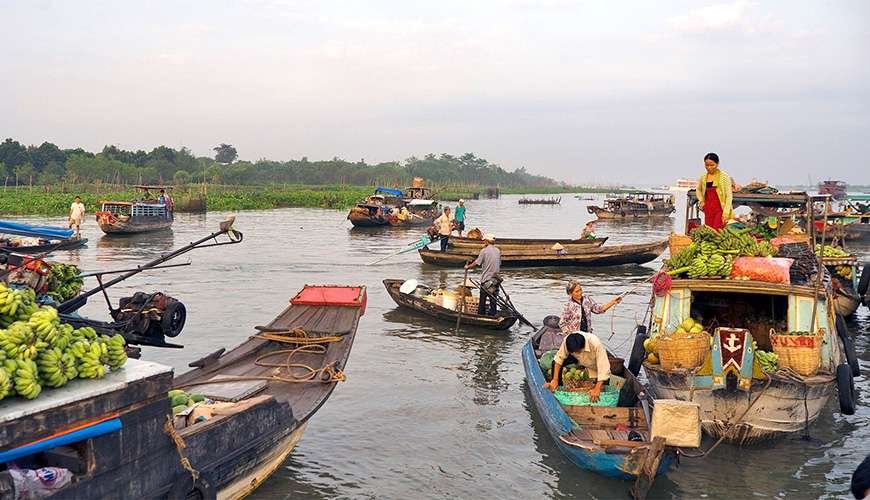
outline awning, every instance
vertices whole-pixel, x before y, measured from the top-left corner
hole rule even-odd
[[[413,199],[408,202],[409,205],[414,206],[428,206],[433,205],[437,203],[435,200],[421,199]]]
[[[70,238],[74,233],[74,231],[63,227],[53,226],[45,226],[31,225],[7,221],[0,221],[0,234],[7,234],[48,239],[57,239],[61,240]]]
[[[403,195],[402,191],[398,189],[389,188],[381,187],[377,187],[375,191],[375,193],[383,193],[399,197]]]

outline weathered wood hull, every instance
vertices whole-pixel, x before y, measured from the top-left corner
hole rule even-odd
[[[103,232],[107,234],[133,234],[163,230],[171,227],[173,220],[164,218],[140,218],[127,221],[122,221],[118,220],[113,222],[98,221],[98,225]]]
[[[726,441],[736,444],[751,444],[776,438],[801,431],[816,420],[836,387],[836,382],[832,375],[819,375],[806,379],[806,397],[804,384],[772,374],[769,387],[766,381],[753,380],[750,391],[720,389],[716,390],[694,386],[692,372],[684,371],[666,372],[658,366],[645,363],[644,367],[651,392],[659,399],[675,399],[694,402],[700,405],[703,431],[714,438],[724,437]],[[732,423],[746,412],[740,423]]]
[[[647,448],[636,448],[627,453],[609,453],[601,449],[585,449],[567,444],[561,438],[571,432],[574,424],[550,391],[543,386],[546,382],[536,359],[532,341],[528,341],[522,351],[522,356],[528,389],[535,407],[546,427],[548,432],[562,454],[579,468],[607,476],[626,479],[637,479],[647,454]],[[656,471],[657,475],[665,474],[675,459],[673,452],[666,452],[662,458]],[[604,412],[609,408],[599,408]]]
[[[455,324],[458,317],[458,312],[427,301],[419,297],[402,293],[399,289],[403,280],[385,279],[383,283],[389,295],[398,305],[446,322]],[[497,316],[493,317],[479,315],[475,313],[465,312],[460,319],[461,324],[471,326],[496,330],[507,330],[517,322],[518,318],[511,316]]]
[[[607,210],[601,207],[595,206],[590,206],[586,208],[590,214],[594,214],[598,219],[643,219],[668,218],[675,211],[674,207],[662,209],[642,210],[622,210],[618,212]]]
[[[515,250],[507,249],[502,251],[501,264],[502,268],[519,267],[547,267],[554,266],[587,267],[613,266],[631,264],[642,264],[653,261],[661,255],[668,246],[667,240],[658,242],[634,245],[608,246],[585,248],[568,248],[563,255],[551,250],[528,252],[524,250]],[[477,257],[480,250],[469,248],[467,249],[454,249],[443,252],[426,249],[417,251],[424,263],[445,267],[460,267]]]
[[[27,254],[34,254],[60,250],[69,250],[79,248],[85,246],[88,241],[88,238],[72,238],[53,244],[28,246],[10,247],[6,247],[0,246],[0,251],[5,250],[18,253]]]
[[[606,238],[586,239],[532,239],[510,238],[498,238],[495,245],[502,249],[521,250],[525,249],[537,251],[550,251],[552,246],[558,243],[566,248],[578,247],[583,248],[600,247],[608,240]],[[474,248],[479,249],[483,248],[484,244],[483,240],[464,237],[451,236],[449,239],[449,245],[457,249]]]
[[[389,226],[390,224],[389,220],[384,217],[362,216],[351,213],[347,218],[352,224],[355,227],[378,227]]]

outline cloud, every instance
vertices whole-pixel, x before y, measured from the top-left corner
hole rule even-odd
[[[668,25],[675,31],[683,33],[696,34],[720,31],[740,31],[748,26],[747,17],[758,3],[745,0],[740,0],[730,3],[712,5],[697,9],[683,15],[673,17],[668,20]]]

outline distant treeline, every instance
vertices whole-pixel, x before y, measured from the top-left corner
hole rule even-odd
[[[529,174],[524,168],[508,171],[469,152],[460,156],[428,154],[422,158],[412,157],[400,162],[369,164],[363,160],[352,162],[336,158],[324,161],[309,161],[306,156],[298,160],[276,161],[263,159],[255,162],[230,160],[236,157],[235,147],[225,144],[215,147],[216,158],[196,157],[186,148],[157,147],[148,152],[142,150],[130,151],[107,145],[97,154],[80,148],[62,149],[47,141],[38,146],[26,146],[7,138],[0,146],[0,185],[50,185],[62,182],[75,184],[86,183],[130,184],[139,183],[170,183],[182,185],[192,182],[257,185],[284,184],[324,185],[330,184],[363,186],[377,184],[401,186],[408,185],[414,177],[422,177],[429,183],[441,185],[464,185],[518,187],[542,187],[563,185],[551,178]]]

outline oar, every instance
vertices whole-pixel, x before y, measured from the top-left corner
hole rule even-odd
[[[519,319],[526,324],[532,328],[537,330],[537,327],[530,322],[517,311],[511,300],[509,295],[501,284],[499,284],[499,289],[503,292],[505,297],[504,302],[506,302],[509,306],[512,311],[517,314]]]
[[[460,307],[459,312],[456,323],[455,330],[454,334],[458,334],[462,315],[466,302],[466,290],[465,286],[467,282],[468,269],[466,266],[464,273],[463,281],[460,289],[462,294]]]
[[[431,240],[429,239],[428,235],[424,235],[420,240],[410,243],[401,249],[393,253],[369,263],[365,265],[372,265],[381,262],[397,255],[422,248],[431,244]]]
[[[515,314],[520,321],[522,323],[532,328],[537,329],[537,327],[527,320],[515,307],[499,297],[498,294],[494,295],[487,290],[479,283],[472,280],[470,281],[479,288],[489,297],[496,301],[496,304],[501,305],[505,309]],[[504,291],[503,287],[500,286],[500,290]]]

